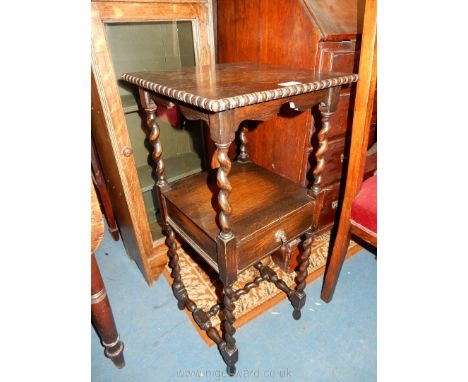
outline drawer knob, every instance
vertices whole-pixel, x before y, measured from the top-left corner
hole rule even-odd
[[[291,256],[291,248],[287,243],[287,238],[285,233],[283,229],[276,231],[275,236],[276,242],[281,243],[281,246],[280,250],[282,254],[282,255],[287,259],[288,263]]]
[[[287,239],[284,230],[278,230],[275,234],[275,236],[276,242],[281,243],[284,245],[287,241]]]
[[[338,205],[338,200],[334,200],[336,201],[333,201],[331,205],[332,207],[332,209],[337,209]]]
[[[133,149],[126,146],[126,147],[123,148],[122,152],[125,157],[130,157],[133,153]]]
[[[342,163],[344,162],[344,158],[345,158],[344,154],[341,154],[340,157],[341,164]]]

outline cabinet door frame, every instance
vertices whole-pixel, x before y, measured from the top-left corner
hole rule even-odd
[[[162,271],[166,263],[166,257],[157,254],[161,251],[155,251],[160,242],[153,242],[142,195],[135,162],[132,155],[128,156],[124,155],[124,149],[127,153],[131,145],[114,70],[111,54],[105,31],[105,23],[180,21],[191,21],[192,25],[196,65],[209,65],[215,63],[214,36],[212,5],[211,0],[160,0],[156,1],[144,0],[131,1],[125,0],[110,0],[104,1],[96,0],[91,2],[92,9],[91,16],[92,21],[91,66],[106,123],[106,133],[111,143],[111,147],[119,175],[128,209],[128,213],[131,223],[131,229],[121,230],[121,234],[129,256],[136,261],[148,284],[152,285]]]

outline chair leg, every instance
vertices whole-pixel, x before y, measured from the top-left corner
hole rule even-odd
[[[122,368],[125,366],[125,362],[123,354],[124,345],[120,340],[116,327],[112,312],[107,295],[98,266],[93,253],[91,256],[91,270],[92,274],[91,285],[91,312],[92,320],[105,348],[105,355],[112,360],[117,368]]]
[[[172,289],[173,293],[176,298],[178,302],[178,306],[179,310],[183,310],[185,306],[188,299],[188,294],[183,283],[180,272],[179,257],[177,251],[177,244],[175,240],[175,235],[172,229],[167,225],[166,232],[167,236],[166,240],[166,244],[168,248],[168,257],[171,259],[169,264],[172,270],[171,275],[173,279]]]
[[[338,278],[346,255],[350,240],[351,236],[351,232],[348,228],[344,235],[337,235],[333,248],[331,256],[328,267],[325,274],[321,294],[321,299],[326,302],[330,302],[333,296]]]
[[[309,259],[311,252],[311,247],[313,239],[313,233],[310,229],[305,235],[305,239],[303,242],[303,250],[299,258],[299,264],[297,269],[296,286],[295,291],[291,294],[290,299],[294,308],[293,317],[295,320],[299,320],[301,317],[301,308],[305,305],[306,299],[306,295],[304,291],[306,284],[306,280],[308,273]]]
[[[236,330],[233,325],[235,318],[233,313],[235,308],[233,300],[233,293],[231,285],[224,285],[224,313],[225,319],[223,323],[224,333],[224,341],[220,345],[221,354],[227,366],[227,374],[234,377],[236,370],[235,364],[238,360],[238,350],[236,346],[236,342],[234,336]]]

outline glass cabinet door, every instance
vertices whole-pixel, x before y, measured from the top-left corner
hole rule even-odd
[[[121,80],[121,75],[126,72],[179,69],[196,65],[192,21],[157,21],[148,22],[105,23],[105,30],[125,117],[142,192],[153,241],[162,237],[161,228],[158,223],[159,209],[154,183],[153,170],[155,165],[151,157],[152,148],[146,135],[145,113],[139,109],[138,93],[137,88]],[[166,178],[170,182],[202,171],[204,166],[202,127],[200,122],[184,121],[178,111],[159,108],[157,121],[161,130],[161,142],[163,146],[163,156],[166,166]]]

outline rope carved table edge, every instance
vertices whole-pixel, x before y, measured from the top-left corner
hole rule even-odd
[[[266,281],[271,283],[286,294],[294,309],[293,316],[297,321],[300,317],[300,310],[304,305],[306,300],[306,296],[303,291],[305,287],[305,271],[309,264],[309,258],[313,237],[311,229],[305,233],[304,248],[300,261],[296,271],[296,289],[289,287],[270,266],[264,264],[260,261],[252,266],[261,274],[251,281],[246,283],[243,287],[229,293],[229,303],[233,304],[242,296],[249,293],[253,289],[259,286],[261,282]],[[191,313],[195,322],[208,336],[212,340],[219,346],[221,351],[224,346],[224,341],[218,329],[213,326],[210,319],[220,312],[219,311],[225,307],[226,302],[215,304],[207,310],[200,309],[194,301],[189,298],[186,291],[181,292],[179,287],[174,288],[174,284],[181,282],[177,276],[177,282],[174,278],[173,289],[178,301],[179,309],[187,308]],[[174,264],[173,273],[177,273],[177,266],[170,260],[171,269]],[[175,248],[171,248],[171,256],[178,256]],[[293,239],[292,242],[298,239]]]
[[[149,140],[153,147],[152,158],[155,162],[155,187],[161,207],[161,225],[165,234],[172,279],[172,288],[179,310],[187,309],[192,315],[195,322],[217,346],[227,366],[228,375],[234,376],[239,355],[235,337],[235,302],[262,282],[267,281],[286,294],[294,308],[293,319],[298,320],[306,301],[305,288],[312,243],[317,226],[318,211],[324,196],[321,181],[324,164],[323,157],[327,149],[327,134],[330,127],[329,119],[336,110],[341,86],[358,80],[358,75],[335,73],[333,78],[324,78],[319,75],[299,79],[303,82],[277,84],[277,72],[264,67],[258,78],[267,78],[263,86],[238,87],[241,80],[237,76],[241,67],[232,64],[227,75],[228,83],[206,82],[200,73],[194,71],[194,78],[184,78],[182,82],[177,80],[178,72],[163,74],[157,73],[123,74],[122,79],[138,86],[142,108],[146,111]],[[228,152],[240,125],[246,120],[266,120],[281,111],[281,100],[290,97],[296,109],[303,111],[318,104],[322,117],[323,126],[319,135],[319,149],[316,155],[317,165],[314,172],[314,185],[306,191],[284,183],[284,187],[297,197],[298,208],[284,205],[285,215],[278,218],[271,213],[267,202],[262,205],[264,222],[273,232],[257,229],[255,233],[259,239],[265,238],[269,243],[265,253],[257,253],[254,246],[249,243],[237,247],[238,236],[234,234],[231,220],[232,208],[229,198],[232,191],[229,175],[231,171],[235,174]],[[154,116],[159,103],[164,105],[174,101],[184,103],[180,108],[184,116],[191,120],[203,120],[208,125],[211,139],[216,147],[213,157],[217,168],[216,178],[217,198],[214,194],[216,217],[219,230],[217,234],[205,229],[198,230],[193,227],[200,227],[195,218],[184,211],[182,188],[169,184],[165,179],[159,128]],[[223,285],[223,301],[202,309],[190,298],[182,279],[174,230],[182,236],[216,270]],[[302,237],[302,249],[296,273],[295,287],[290,286],[270,267],[261,261],[273,250],[280,249],[285,255],[290,254],[292,242]],[[237,162],[245,165],[246,179],[263,179],[260,170],[254,170],[247,149],[246,129],[244,124],[239,132],[242,149]],[[259,276],[248,282],[241,288],[234,291],[233,286],[241,270],[253,267],[259,272]],[[224,317],[220,330],[213,326],[211,319],[222,309]],[[195,239],[190,239],[190,234],[207,236],[211,241],[202,248]],[[161,85],[149,79],[168,81],[169,86]],[[179,226],[179,220],[188,224],[184,231]],[[248,257],[241,258],[241,251],[248,251]],[[176,89],[174,83],[181,88],[190,89],[186,91]],[[198,186],[198,179],[193,180],[196,190]],[[242,107],[261,103],[258,107]],[[216,86],[225,89],[216,93]],[[196,89],[200,95],[193,94],[191,89]],[[168,98],[152,95],[150,91]],[[246,237],[246,232],[242,232],[239,237]],[[285,232],[292,236],[289,241]],[[216,99],[205,98],[207,94]],[[266,175],[271,183],[271,175]],[[283,221],[289,224],[282,227]]]
[[[139,78],[127,73],[123,73],[122,79],[138,86],[186,103],[214,112],[219,112],[255,104],[302,94],[355,82],[359,79],[357,74],[344,75],[337,78],[327,79],[296,85],[292,85],[270,90],[256,92],[215,100],[200,96],[181,90],[176,89]]]

